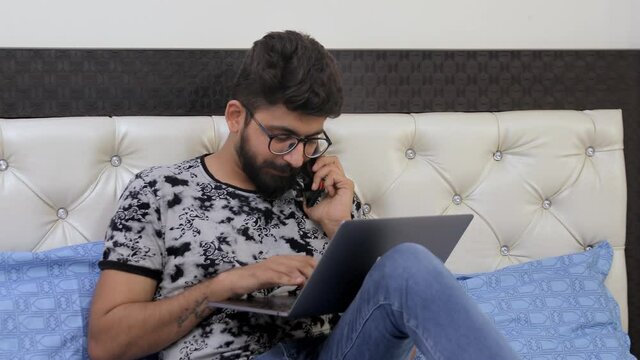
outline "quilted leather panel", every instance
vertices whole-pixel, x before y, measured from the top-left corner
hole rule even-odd
[[[589,111],[531,111],[492,113],[352,114],[327,121],[326,128],[335,144],[329,151],[340,156],[347,172],[356,181],[358,194],[371,207],[373,216],[473,213],[476,217],[446,265],[455,272],[487,271],[538,258],[575,252],[602,239],[610,240],[615,251],[613,266],[607,283],[621,306],[623,325],[627,326],[626,275],[624,259],[626,191],[621,112],[617,110]],[[224,117],[131,117],[0,119],[0,159],[6,160],[7,168],[0,172],[0,247],[4,250],[38,250],[101,239],[120,193],[133,174],[148,166],[170,163],[216,150],[228,135]]]
[[[393,122],[383,121],[384,115],[344,115],[327,123],[327,131],[336,142],[351,141],[349,151],[342,147],[331,148],[332,153],[340,156],[349,175],[356,181],[361,198],[371,207],[374,217],[472,213],[475,218],[447,263],[451,270],[458,273],[488,271],[529,260],[581,251],[589,245],[605,239],[610,241],[615,250],[614,263],[608,282],[626,315],[626,291],[618,284],[627,284],[623,254],[625,242],[626,186],[622,138],[622,118],[619,110],[599,110],[595,111],[531,111],[492,113],[430,113],[393,116]],[[366,124],[366,131],[359,136],[351,132]],[[592,156],[586,154],[589,147],[596,149]],[[501,151],[501,157],[496,158],[496,151]]]

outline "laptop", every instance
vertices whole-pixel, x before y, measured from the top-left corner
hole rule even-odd
[[[264,297],[253,297],[245,299],[230,299],[218,302],[208,302],[211,307],[222,308],[295,318],[344,312],[355,297],[371,267],[388,250],[401,243],[416,243],[424,246],[442,261],[446,261],[474,216],[465,213],[464,215],[450,215],[351,220],[342,223],[302,290],[296,296],[284,295],[275,295]]]

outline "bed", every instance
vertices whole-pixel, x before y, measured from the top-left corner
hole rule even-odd
[[[637,200],[638,145],[635,141],[640,119],[640,51],[447,51],[355,50],[334,52],[343,72],[346,98],[342,117],[328,121],[326,128],[335,144],[331,152],[341,157],[347,172],[355,181],[368,215],[379,217],[431,214],[472,213],[476,217],[446,265],[457,275],[493,271],[512,265],[591,250],[602,240],[609,240],[614,258],[606,282],[619,307],[620,327],[629,331],[632,342],[638,335],[638,210]],[[170,163],[216,150],[227,135],[222,115],[228,86],[243,54],[240,50],[124,50],[0,49],[0,249],[6,254],[44,251],[101,240],[121,190],[135,173],[151,165]],[[20,319],[12,314],[17,302],[0,307],[0,316],[20,330]],[[10,288],[12,278],[5,271],[0,287]],[[75,294],[83,305],[90,302],[90,293]],[[24,346],[19,336],[4,346]],[[96,270],[86,263],[82,275]],[[29,292],[17,297],[29,304]]]

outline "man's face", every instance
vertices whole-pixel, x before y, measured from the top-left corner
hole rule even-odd
[[[247,121],[240,133],[239,140],[236,147],[236,152],[244,173],[255,186],[258,192],[269,198],[277,198],[294,187],[302,164],[308,160],[303,154],[303,144],[301,143],[290,153],[283,155],[273,155],[269,149],[269,138],[254,121]],[[320,134],[324,123],[324,118],[295,113],[288,110],[282,104],[258,110],[255,115],[271,134],[290,134],[298,136],[306,136]]]
[[[237,149],[237,153],[243,171],[249,179],[256,187],[257,191],[269,198],[276,198],[282,195],[294,186],[296,177],[300,168],[293,168],[287,163],[279,163],[271,159],[259,160],[259,155],[253,152],[249,143],[247,131],[246,128],[241,131],[240,140]]]

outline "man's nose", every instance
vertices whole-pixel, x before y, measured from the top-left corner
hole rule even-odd
[[[299,142],[294,149],[290,152],[284,155],[284,160],[288,162],[293,168],[297,168],[301,167],[304,162],[304,142]]]

